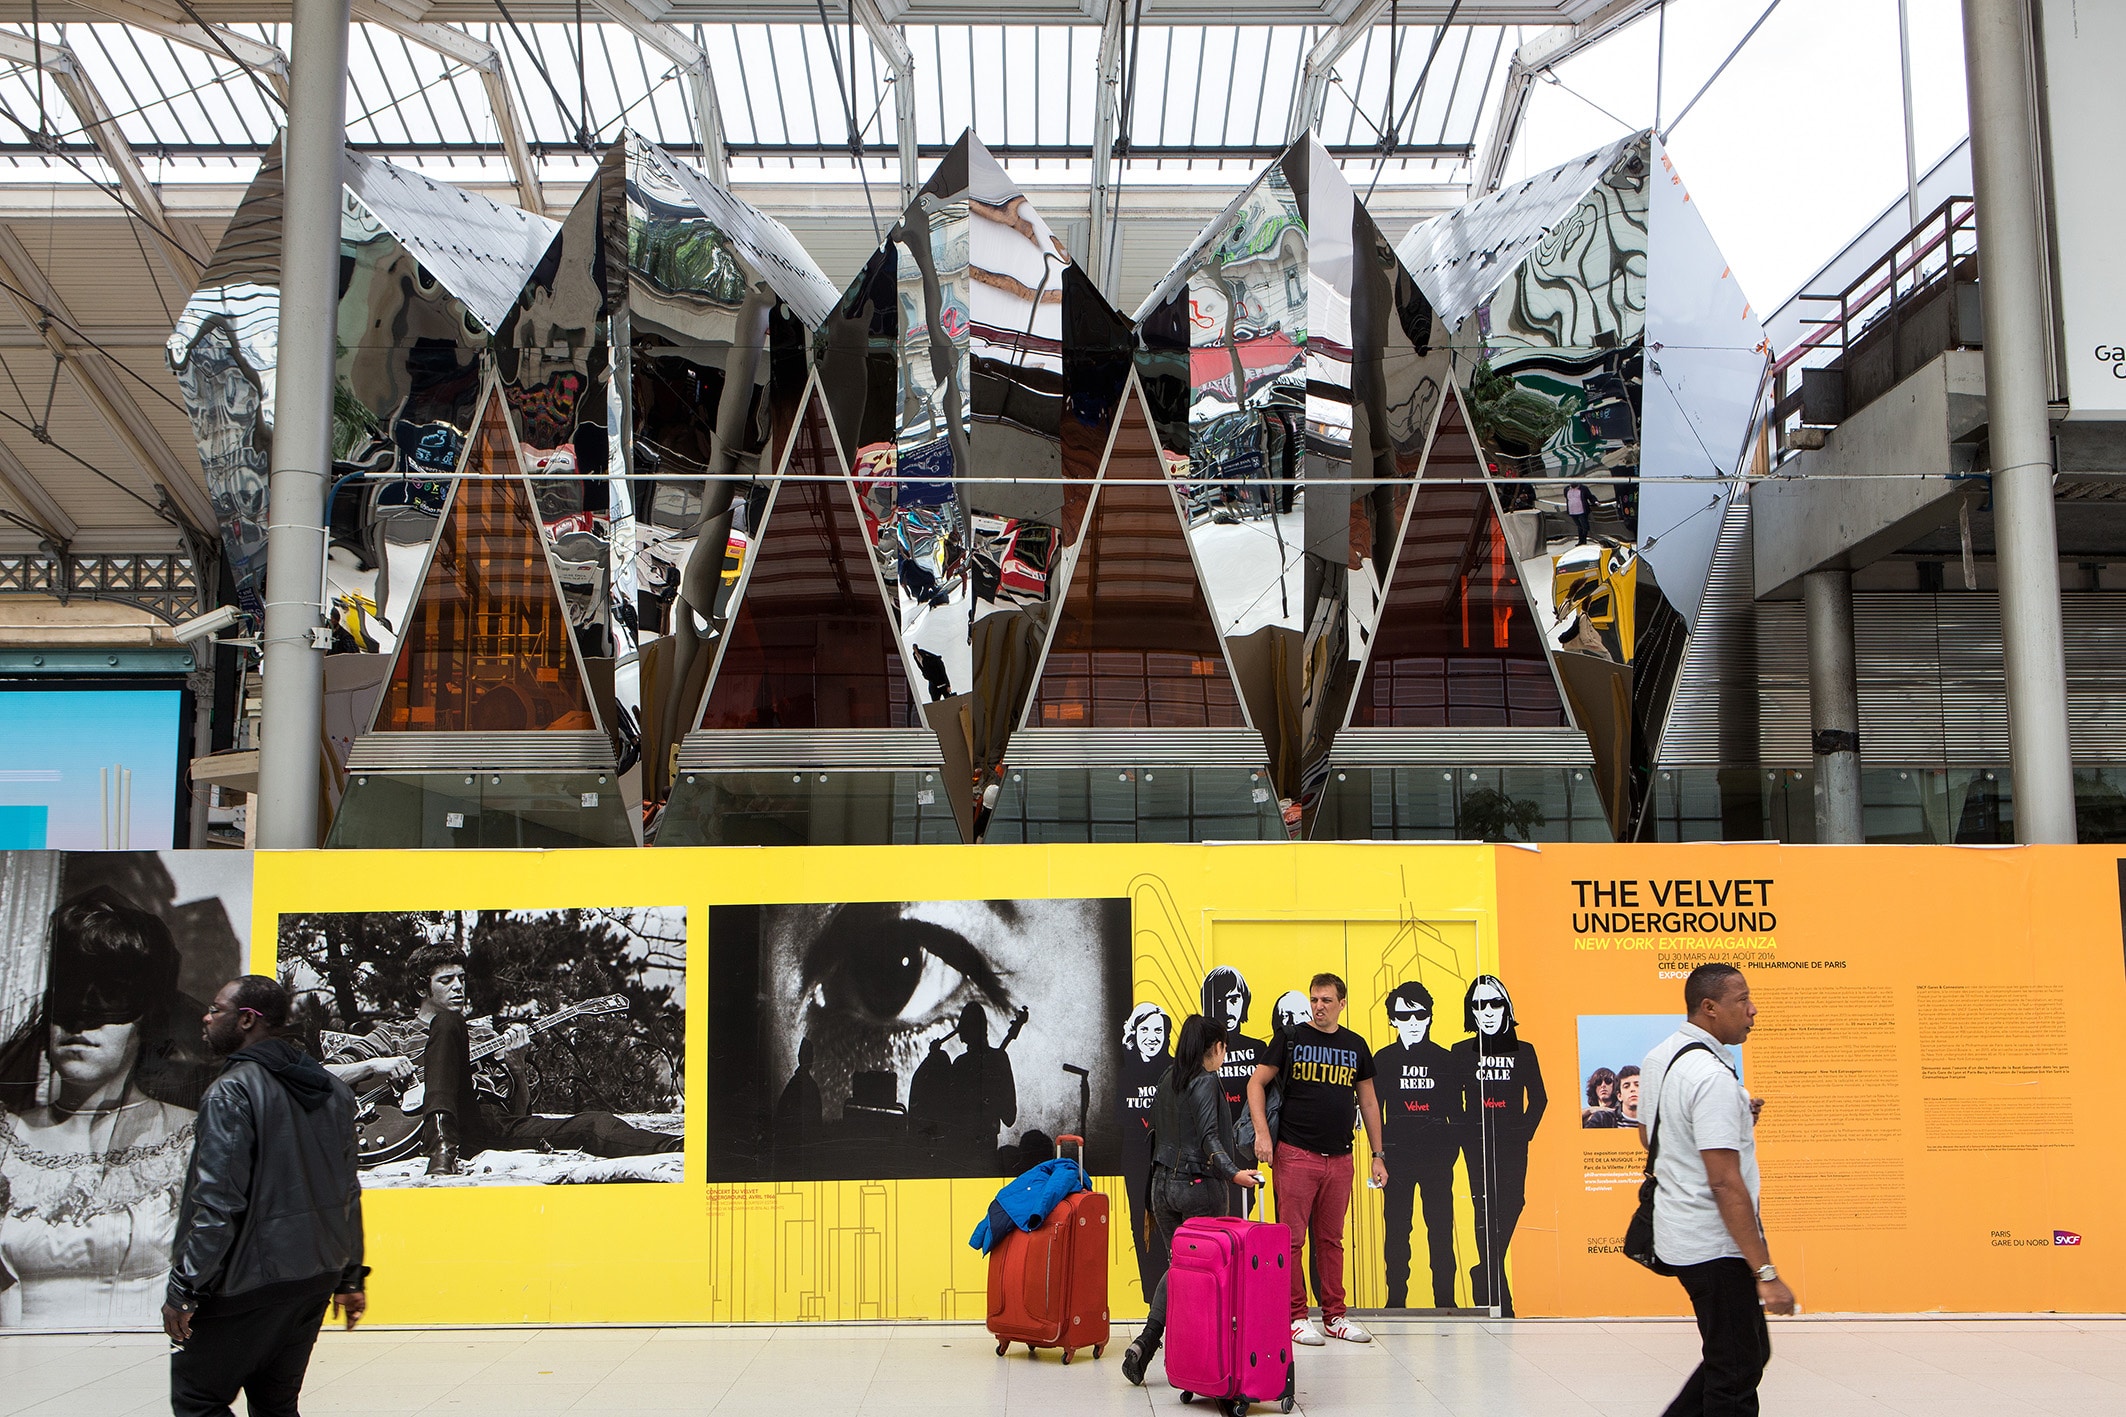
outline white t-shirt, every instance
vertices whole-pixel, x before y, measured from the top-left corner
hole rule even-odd
[[[1657,1119],[1660,1125],[1654,1228],[1655,1253],[1670,1265],[1681,1266],[1742,1255],[1719,1212],[1700,1152],[1715,1149],[1736,1150],[1754,1211],[1759,1205],[1760,1182],[1749,1096],[1729,1066],[1727,1049],[1703,1029],[1687,1023],[1648,1054],[1642,1065],[1642,1121],[1651,1140]],[[1708,1045],[1715,1051],[1694,1050],[1678,1059],[1677,1052],[1693,1041]]]

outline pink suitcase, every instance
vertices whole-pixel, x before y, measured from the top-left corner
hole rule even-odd
[[[1292,1412],[1296,1393],[1289,1324],[1289,1229],[1284,1225],[1228,1218],[1186,1220],[1176,1233],[1169,1272],[1165,1368],[1168,1380],[1186,1403],[1201,1395],[1219,1401],[1232,1417],[1242,1417],[1252,1401],[1278,1402],[1280,1412]]]

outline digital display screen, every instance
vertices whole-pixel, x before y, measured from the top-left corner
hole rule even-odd
[[[181,789],[181,742],[184,725],[184,694],[179,688],[52,688],[8,686],[0,692],[0,849],[161,849],[174,847]]]

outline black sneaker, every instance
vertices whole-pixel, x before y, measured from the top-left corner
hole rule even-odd
[[[1121,1369],[1127,1381],[1136,1386],[1142,1386],[1145,1372],[1156,1351],[1157,1345],[1145,1346],[1140,1339],[1132,1342],[1127,1348],[1121,1359]]]

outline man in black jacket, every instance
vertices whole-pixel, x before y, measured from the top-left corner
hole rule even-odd
[[[196,1143],[180,1204],[163,1320],[173,1343],[171,1380],[173,1417],[226,1417],[240,1389],[254,1417],[296,1417],[301,1383],[328,1306],[351,1330],[366,1311],[364,1251],[352,1091],[283,1036],[291,1009],[287,991],[272,978],[253,975],[233,980],[220,990],[204,1016],[204,1039],[211,1052],[228,1060],[202,1099],[196,1123]]]

